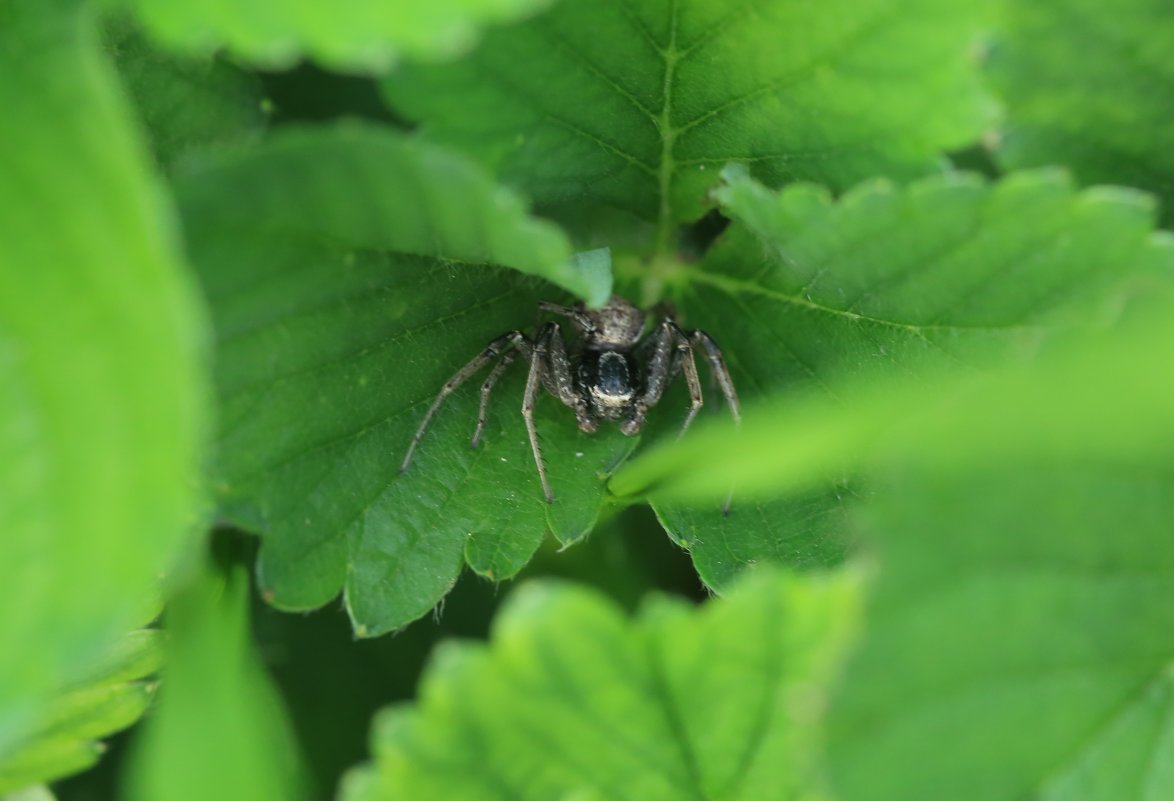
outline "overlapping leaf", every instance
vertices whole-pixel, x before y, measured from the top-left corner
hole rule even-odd
[[[250,585],[244,569],[234,568],[222,576],[205,571],[172,598],[167,611],[166,670],[157,708],[137,734],[123,792],[132,801],[203,801],[214,798],[265,801],[296,801],[305,797],[295,745],[281,701],[251,644],[249,623]]]
[[[549,397],[539,402],[539,427],[556,500],[549,507],[543,498],[520,412],[525,369],[521,359],[496,391],[481,448],[468,447],[477,417],[479,376],[451,397],[422,443],[410,469],[400,476],[400,464],[424,411],[446,380],[504,330],[534,326],[537,301],[555,291],[550,285],[488,264],[505,264],[550,275],[575,277],[566,243],[555,227],[526,217],[519,202],[459,160],[396,136],[358,129],[287,133],[255,151],[215,160],[182,181],[181,192],[188,231],[216,316],[222,420],[218,490],[228,513],[265,536],[258,571],[266,597],[282,608],[305,609],[324,604],[346,583],[346,602],[359,633],[374,634],[398,627],[427,612],[450,588],[466,558],[477,571],[496,578],[509,577],[524,565],[548,527],[566,543],[589,531],[604,493],[600,478],[633,444],[617,435],[581,436],[570,412]]]
[[[865,381],[855,399],[841,404],[812,394],[779,398],[750,411],[740,432],[716,425],[679,443],[651,453],[617,475],[611,485],[622,493],[653,488],[660,497],[720,502],[731,484],[744,496],[767,497],[783,492],[805,491],[845,472],[909,463],[925,468],[989,468],[1000,463],[1045,459],[1071,462],[1130,461],[1152,465],[1168,456],[1167,442],[1174,434],[1174,377],[1154,367],[1171,359],[1173,335],[1170,275],[1174,274],[1174,241],[1163,237],[1152,250],[1155,281],[1145,289],[1161,301],[1146,313],[1136,312],[1121,329],[1072,339],[1032,362],[1006,366],[983,375],[927,373],[912,380],[898,376]]]
[[[901,190],[884,183],[868,183],[835,202],[824,191],[800,185],[775,194],[736,174],[720,193],[724,209],[737,221],[710,252],[699,270],[682,271],[676,278],[679,309],[687,326],[707,329],[724,347],[735,381],[747,400],[778,393],[819,393],[836,403],[850,404],[868,383],[861,377],[881,372],[910,376],[957,369],[966,370],[1034,352],[1050,327],[1085,323],[1113,304],[1109,288],[1153,267],[1152,206],[1143,196],[1101,188],[1079,193],[1057,172],[1036,172],[1013,176],[991,186],[972,176],[934,177]],[[719,504],[685,506],[653,499],[660,517],[674,537],[690,546],[703,579],[718,587],[745,564],[766,559],[803,563],[835,556],[836,546],[827,536],[842,527],[842,499],[850,495],[834,472],[829,478],[841,486],[829,492],[760,506],[736,501],[734,514],[722,518]],[[709,440],[709,449],[695,451],[695,475],[703,475],[713,460],[738,454]],[[613,490],[627,494],[649,485],[636,468],[613,483]],[[706,480],[709,498],[730,489]],[[772,440],[771,446],[785,453],[789,443]]]
[[[1169,633],[1174,622],[1174,542],[1169,535],[1174,509],[1170,472],[1123,468],[1121,459],[1099,464],[1050,463],[1027,469],[1004,463],[994,470],[963,475],[915,472],[882,494],[867,523],[885,566],[870,609],[868,633],[833,709],[830,743],[838,794],[844,801],[956,799],[966,801],[1032,797],[1053,801],[1108,801],[1127,798],[1155,801],[1174,795],[1174,691]]]
[[[1120,0],[1111,4],[1086,0],[1040,0],[1036,2],[999,2],[1000,33],[990,60],[990,72],[1007,105],[1007,124],[995,153],[1001,163],[1009,167],[1063,164],[1072,168],[1081,180],[1134,186],[1157,192],[1164,200],[1164,220],[1174,219],[1174,154],[1169,145],[1174,126],[1174,65],[1168,56],[1174,49],[1174,17],[1164,0]]]
[[[798,578],[763,569],[724,598],[697,610],[666,598],[656,599],[631,623],[611,603],[589,591],[558,584],[528,584],[514,594],[496,622],[490,646],[459,643],[445,644],[425,676],[417,705],[387,709],[377,723],[373,746],[376,765],[353,777],[345,797],[353,801],[411,797],[422,801],[507,797],[520,799],[707,798],[774,800],[807,798],[822,785],[819,745],[825,691],[854,632],[860,578],[854,571]]]
[[[40,783],[54,780],[87,769],[97,761],[103,750],[101,739],[131,725],[144,713],[154,693],[154,684],[142,680],[158,670],[162,658],[158,633],[151,630],[141,630],[128,635],[79,683],[59,695],[38,718],[14,749],[0,756],[0,795]]]
[[[56,689],[128,629],[195,521],[197,473],[205,418],[206,387],[199,352],[203,321],[168,234],[172,229],[111,69],[105,62],[91,20],[67,2],[48,3],[6,2],[0,32],[0,140],[0,445],[0,609],[0,751],[23,728],[16,713],[30,713],[38,693]]]
[[[733,4],[717,0],[610,0],[590,3],[565,2],[532,21],[490,34],[472,56],[454,65],[404,68],[386,80],[387,94],[394,108],[421,122],[429,135],[484,159],[543,205],[570,204],[569,218],[586,212],[586,204],[603,204],[658,223],[657,250],[668,252],[675,223],[699,217],[709,204],[706,193],[727,161],[746,162],[768,183],[810,178],[841,188],[876,174],[906,177],[934,170],[941,150],[965,144],[980,135],[986,111],[966,49],[973,32],[973,6],[921,0],[838,0],[830,3],[744,2]]]
[[[194,147],[243,141],[257,133],[264,125],[261,89],[257,79],[221,59],[210,56],[181,57],[167,53],[154,46],[126,19],[120,16],[106,20],[103,33],[105,47],[134,103],[158,161],[166,168],[184,152]]]
[[[434,0],[430,2],[379,2],[375,0],[350,0],[330,5],[309,5],[292,0],[252,0],[227,4],[188,0],[108,0],[135,10],[147,27],[162,40],[175,47],[207,52],[223,45],[239,57],[272,67],[288,66],[305,55],[337,69],[370,72],[388,69],[401,57],[432,59],[455,57],[469,48],[486,25],[522,18],[548,5],[551,0]]]

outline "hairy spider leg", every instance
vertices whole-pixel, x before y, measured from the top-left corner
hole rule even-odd
[[[677,437],[683,436],[704,403],[702,391],[690,338],[670,318],[663,321],[652,336],[652,352],[649,359],[644,393],[635,403],[635,412],[622,426],[623,433],[630,435],[638,432],[644,424],[648,410],[659,402],[667,388],[680,372],[684,373],[692,404]]]
[[[530,349],[525,343],[519,343],[518,347],[506,351],[501,361],[495,366],[481,386],[481,394],[477,425],[470,444],[470,448],[477,448],[487,421],[489,400],[492,390],[497,382],[517,357],[523,348]]]
[[[740,426],[741,421],[739,400],[722,353],[716,342],[706,332],[699,330],[695,330],[690,334],[694,344],[700,345],[704,351],[712,373],[717,378],[736,426]],[[732,486],[722,508],[723,516],[728,516],[732,504],[733,490]]]
[[[406,453],[400,469],[401,474],[407,469],[411,462],[415,450],[422,439],[433,417],[443,403],[455,390],[486,365],[503,353],[530,344],[525,334],[516,330],[502,335],[490,342],[483,351],[472,359],[446,382],[425,414]]]
[[[672,320],[665,319],[651,335],[651,352],[648,359],[645,377],[645,391],[633,404],[634,410],[630,418],[622,424],[621,431],[626,435],[634,435],[640,431],[646,419],[647,411],[659,401],[675,374],[673,362],[674,345],[676,337]]]
[[[540,385],[544,384],[543,377],[546,367],[545,363],[551,338],[558,335],[558,325],[553,323],[547,323],[531,348],[530,368],[524,393],[521,411],[526,425],[533,454],[546,500],[548,504],[553,502],[553,494],[550,488],[543,461],[534,420],[534,409]]]
[[[547,362],[542,375],[543,382],[548,391],[575,412],[579,428],[586,433],[593,433],[597,428],[597,424],[591,414],[587,400],[578,391],[571,363],[561,331],[557,323],[549,323]]]
[[[690,337],[694,345],[700,345],[704,351],[711,370],[717,380],[725,398],[731,414],[736,424],[740,424],[740,403],[721,350],[715,341],[706,332],[699,330],[693,330]]]
[[[596,327],[591,316],[586,313],[581,309],[563,305],[542,301],[538,304],[540,310],[559,315],[567,318],[575,322],[582,330],[585,334],[589,335],[595,331]]]
[[[686,417],[678,434],[678,439],[683,436],[697,415],[704,403],[701,386],[696,365],[693,347],[688,336],[674,323],[673,325],[680,368],[684,373],[691,400],[691,405]]]

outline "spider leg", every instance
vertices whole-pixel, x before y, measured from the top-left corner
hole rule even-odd
[[[476,429],[471,440],[470,447],[477,448],[487,421],[489,400],[492,390],[497,382],[517,357],[523,348],[529,348],[520,342],[519,346],[506,352],[501,361],[495,366],[481,386],[481,396]]]
[[[725,398],[731,414],[736,424],[740,424],[740,403],[726,364],[719,346],[706,332],[699,330],[693,330],[690,337],[694,345],[700,345],[704,351],[712,373],[716,377]]]
[[[579,428],[586,433],[593,433],[597,428],[597,424],[591,414],[587,400],[578,392],[570,360],[567,353],[565,341],[557,324],[551,323],[552,328],[548,338],[548,359],[543,373],[542,380],[548,391],[575,412]]]
[[[621,426],[622,434],[631,435],[638,433],[644,423],[647,411],[658,403],[680,366],[674,359],[679,330],[671,319],[665,319],[650,336],[651,350],[647,363],[644,393],[634,402],[632,415]]]
[[[593,319],[581,309],[576,307],[562,305],[543,301],[538,304],[540,310],[563,316],[573,321],[583,331],[588,334],[593,333],[596,329]]]
[[[704,403],[701,386],[695,361],[694,351],[689,338],[678,328],[674,325],[680,365],[684,373],[691,400],[691,406],[683,424],[678,434],[678,438],[682,437],[693,421]]]
[[[553,494],[550,488],[543,461],[534,420],[534,408],[545,369],[545,363],[552,336],[557,336],[558,326],[552,322],[545,326],[531,349],[530,366],[521,409],[527,429],[535,461],[546,500],[548,504],[553,502]]]
[[[460,386],[479,370],[503,353],[519,347],[528,346],[528,338],[521,332],[515,330],[502,335],[490,342],[483,351],[472,359],[446,382],[426,412],[406,453],[400,469],[401,474],[407,469],[411,462],[415,450],[422,439],[433,417],[445,400]]]
[[[695,345],[700,345],[704,351],[710,366],[711,372],[717,379],[727,402],[728,407],[736,425],[740,425],[740,403],[726,364],[718,345],[708,334],[700,330],[694,330],[691,334],[691,339]],[[723,516],[728,516],[731,507],[733,492],[732,487],[722,507]]]

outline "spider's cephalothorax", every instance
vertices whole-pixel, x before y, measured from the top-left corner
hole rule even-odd
[[[541,302],[541,310],[568,318],[579,335],[569,349],[556,322],[545,323],[534,339],[517,330],[499,336],[447,381],[425,414],[400,468],[405,471],[434,414],[453,391],[486,365],[500,357],[481,387],[481,404],[472,446],[477,447],[486,422],[489,396],[495,383],[520,353],[531,363],[521,408],[547,503],[553,500],[534,425],[533,410],[540,385],[575,412],[580,430],[594,433],[600,420],[617,421],[624,435],[635,435],[643,426],[648,410],[658,403],[667,387],[678,374],[684,373],[692,401],[680,432],[684,433],[704,403],[693,350],[700,347],[722,390],[735,421],[740,419],[739,402],[720,350],[710,335],[698,329],[687,333],[678,326],[670,313],[645,336],[645,314],[626,300],[614,295],[602,308],[593,310],[578,304],[572,307]]]

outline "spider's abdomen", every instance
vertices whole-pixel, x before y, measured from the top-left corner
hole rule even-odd
[[[631,406],[636,394],[631,368],[626,355],[613,351],[604,351],[599,353],[597,359],[587,359],[584,364],[585,370],[583,376],[585,387],[598,414],[606,419],[618,419]]]

